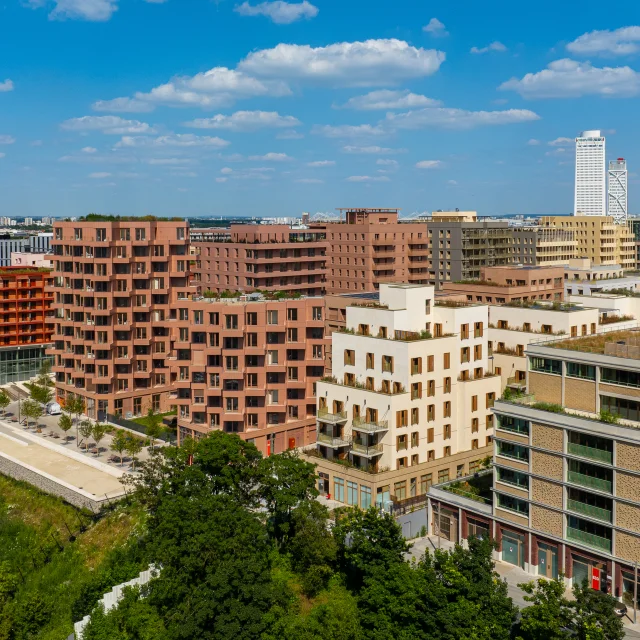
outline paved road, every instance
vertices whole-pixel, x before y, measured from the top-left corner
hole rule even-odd
[[[507,581],[507,586],[508,594],[516,605],[521,608],[529,605],[524,599],[525,594],[517,585],[520,583],[532,581],[533,576],[518,567],[499,561],[495,562],[496,572]],[[442,549],[450,549],[454,546],[447,541],[441,540],[439,542],[437,536],[429,536],[411,541],[413,545],[408,557],[417,559],[421,558],[427,549],[431,551],[440,545]],[[635,639],[640,639],[640,624],[633,625],[631,619],[628,618],[624,620],[625,626],[626,638]],[[638,619],[640,623],[640,613]]]

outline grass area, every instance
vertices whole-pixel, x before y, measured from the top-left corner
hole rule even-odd
[[[142,417],[133,418],[132,421],[138,423],[146,428],[148,425],[148,416],[140,416]],[[177,415],[177,411],[175,409],[168,412],[158,414],[161,419],[163,419],[166,417],[173,416]]]
[[[0,638],[36,638],[40,640],[59,640],[69,635],[79,614],[114,585],[134,577],[145,565],[136,545],[131,544],[132,534],[140,532],[144,526],[144,513],[140,507],[122,503],[100,518],[75,508],[60,499],[41,492],[32,486],[0,475],[0,592]],[[39,615],[36,632],[23,633],[19,630]]]
[[[558,341],[549,343],[544,346],[549,346],[555,348],[605,354],[605,344],[611,342],[625,341],[632,337],[636,338],[640,336],[639,331],[623,330],[582,337]]]

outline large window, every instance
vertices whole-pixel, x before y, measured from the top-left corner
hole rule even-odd
[[[528,461],[528,448],[505,441],[497,441],[498,454],[507,457],[526,462]]]
[[[365,510],[371,506],[371,500],[372,494],[371,487],[360,485],[361,508]]]
[[[351,481],[347,481],[347,504],[349,505],[358,506],[358,487],[357,483]]]
[[[528,435],[529,431],[529,422],[522,419],[498,414],[499,428],[505,430],[525,435]]]
[[[606,383],[632,387],[640,387],[640,373],[633,371],[628,371],[606,368],[602,367],[601,370],[601,382]]]
[[[600,395],[601,408],[614,414],[618,415],[622,418],[632,421],[640,422],[640,405],[637,401]]]
[[[566,362],[566,375],[569,377],[585,379],[590,380],[595,380],[595,367],[591,365],[579,364],[580,363]]]
[[[529,485],[529,479],[528,475],[507,468],[497,467],[497,472],[498,480],[501,482],[516,486],[523,489],[527,489]]]
[[[505,509],[516,512],[522,515],[528,515],[529,509],[529,503],[509,495],[497,493],[497,498],[498,506]]]
[[[559,375],[562,373],[562,364],[560,360],[555,360],[547,358],[531,357],[530,360],[530,367],[531,371],[549,373]]]

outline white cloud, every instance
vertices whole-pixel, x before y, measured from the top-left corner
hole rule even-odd
[[[455,180],[451,179],[447,181],[447,184],[453,186],[457,185],[459,183]]]
[[[559,147],[551,151],[549,151],[544,154],[547,156],[552,156],[550,157],[557,156],[562,156],[566,153],[566,149],[561,147]]]
[[[117,0],[55,0],[56,5],[49,15],[50,19],[76,19],[100,22],[109,20],[114,12],[118,10]]]
[[[600,68],[592,66],[590,62],[579,62],[569,59],[562,59],[550,63],[547,68],[536,73],[528,73],[521,79],[513,78],[502,84],[498,89],[515,91],[525,98],[557,98],[578,97],[586,95],[599,95],[603,97],[626,97],[635,95],[640,92],[640,74],[627,66],[621,67],[606,67]]]
[[[6,154],[4,153],[0,153],[0,158],[2,158],[6,157]]]
[[[43,144],[42,140],[35,140],[30,143],[30,146],[34,147],[38,147],[43,145]]]
[[[138,160],[130,156],[118,155],[119,154],[104,155],[86,154],[82,153],[75,155],[69,155],[63,156],[58,159],[59,162],[65,162],[85,164],[134,164],[138,162]]]
[[[390,179],[386,176],[375,176],[357,175],[346,178],[347,181],[352,182],[388,182]]]
[[[370,154],[387,155],[407,152],[406,149],[396,149],[377,146],[358,146],[348,145],[343,147],[343,151],[346,153],[357,154]]]
[[[294,180],[296,183],[309,184],[323,184],[324,180],[313,178],[302,178]]]
[[[223,174],[229,174],[233,173],[233,169],[228,167],[224,167],[219,171]]]
[[[285,153],[278,153],[270,152],[264,155],[257,155],[249,156],[249,160],[255,161],[257,160],[278,162],[289,161],[294,160]]]
[[[9,92],[14,90],[14,84],[12,80],[8,79],[4,80],[6,81],[0,82],[0,92]]]
[[[215,180],[218,183],[222,183],[227,182],[228,178],[224,177],[216,177]]]
[[[537,146],[541,144],[540,141],[541,140],[534,139],[530,139],[527,143],[527,145],[532,146]]]
[[[416,168],[423,169],[432,169],[441,168],[443,164],[441,160],[424,160],[416,163]]]
[[[391,159],[377,159],[376,164],[382,166],[387,166],[393,168],[397,168],[399,163],[395,160]]]
[[[539,116],[530,110],[516,109],[497,111],[469,111],[461,109],[440,107],[442,108],[429,108],[396,114],[388,113],[386,117],[387,123],[391,128],[415,129],[433,126],[461,129],[469,129],[477,126],[500,125],[539,120]]]
[[[374,126],[367,124],[361,125],[315,125],[312,129],[312,133],[324,136],[330,138],[354,138],[388,135],[388,132],[383,129],[379,126]]]
[[[432,17],[427,25],[423,26],[423,31],[429,33],[434,36],[441,37],[448,36],[449,34],[446,30],[445,25],[441,21],[434,17]]]
[[[285,116],[281,115],[276,112],[258,111],[238,111],[230,115],[224,115],[220,114],[216,115],[211,118],[205,118],[197,119],[184,123],[182,126],[205,129],[222,129],[240,132],[254,131],[261,128],[288,128],[297,126],[301,124],[299,120],[292,116]]]
[[[73,118],[65,121],[59,126],[64,130],[81,132],[98,131],[107,134],[123,135],[126,134],[151,134],[156,132],[149,124],[135,120],[126,120],[116,116],[84,116],[79,118]]]
[[[376,90],[361,96],[357,96],[348,100],[341,108],[347,108],[361,110],[377,110],[406,109],[419,107],[436,106],[441,105],[440,101],[421,95],[413,93],[408,90],[399,91],[387,90]]]
[[[93,154],[97,152],[97,149],[93,147],[85,147],[80,150],[84,153]]]
[[[333,166],[337,163],[336,162],[332,160],[319,160],[317,161],[308,162],[306,166],[313,167],[320,167]]]
[[[100,100],[93,103],[91,108],[95,111],[120,113],[118,112],[142,113],[152,111],[154,107],[148,103],[134,98],[125,97],[121,97],[110,100]]]
[[[16,140],[13,136],[5,134],[0,134],[0,144],[4,144],[8,145],[10,144],[14,144]]]
[[[313,19],[319,12],[318,8],[313,5],[306,0],[300,3],[291,3],[278,0],[277,1],[263,2],[253,6],[248,2],[244,2],[240,5],[235,7],[234,11],[244,16],[264,16],[270,18],[275,24],[289,24],[302,19]]]
[[[639,52],[640,48],[640,26],[629,26],[613,30],[596,30],[582,35],[572,42],[565,47],[574,54],[586,54],[628,55]]]
[[[192,159],[186,158],[151,158],[147,160],[148,164],[153,165],[191,165],[196,163],[196,161]]]
[[[124,136],[115,146],[116,148],[131,147],[223,147],[228,146],[229,142],[218,137],[199,136],[192,134],[171,134],[155,138],[138,136]]]
[[[475,54],[482,54],[493,51],[498,52],[503,52],[507,51],[507,47],[499,41],[495,41],[484,47],[479,48],[475,46],[470,49],[470,53]]]
[[[304,135],[296,131],[292,130],[286,130],[282,131],[276,135],[276,139],[286,140],[290,140],[303,139]]]
[[[316,48],[306,45],[279,44],[275,47],[250,53],[238,66],[240,71],[261,76],[283,79],[293,79],[347,86],[378,86],[396,83],[404,79],[423,77],[435,73],[445,58],[444,52],[413,47],[404,41],[393,39],[374,39],[361,42],[344,42]]]
[[[191,171],[179,170],[175,169],[170,172],[170,175],[178,177],[181,177],[194,178],[198,177],[198,173]]]
[[[570,145],[575,143],[575,139],[566,137],[560,137],[546,143],[550,146],[561,146]]]
[[[95,179],[102,179],[106,178],[111,177],[112,174],[108,172],[96,172],[89,174],[88,178]]]

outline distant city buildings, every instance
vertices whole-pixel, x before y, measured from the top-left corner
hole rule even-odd
[[[608,177],[608,212],[617,224],[626,223],[628,214],[628,198],[627,194],[628,180],[628,174],[625,158],[618,158],[617,160],[609,162]]]
[[[605,138],[599,130],[583,131],[581,136],[576,138],[575,196],[574,201],[574,215],[583,215],[602,216],[606,214],[605,146]]]

